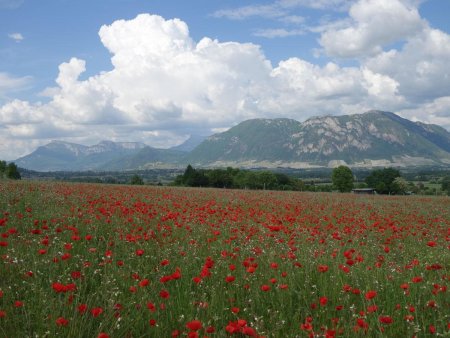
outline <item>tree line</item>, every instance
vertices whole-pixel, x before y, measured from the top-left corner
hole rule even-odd
[[[302,191],[306,189],[304,182],[300,179],[294,178],[282,173],[271,172],[267,170],[259,171],[252,171],[229,167],[225,169],[195,169],[189,164],[182,175],[178,175],[173,184],[177,186],[202,187],[227,188],[262,190],[281,190]]]
[[[15,180],[21,179],[21,177],[20,173],[16,164],[12,162],[8,163],[5,161],[0,160],[0,178],[17,179]]]
[[[373,171],[365,178],[364,183],[357,185],[358,188],[372,188],[379,194],[400,195],[416,193],[419,193],[420,187],[424,183],[420,183],[417,187],[413,182],[409,182],[401,176],[399,169],[389,168],[371,170]],[[350,192],[356,185],[354,181],[354,176],[350,168],[345,166],[340,166],[332,170],[332,178],[333,188],[341,192]],[[441,183],[441,191],[450,196],[450,176],[443,176]]]
[[[414,193],[418,193],[418,188],[413,182],[409,182],[404,179],[398,169],[393,168],[373,169],[363,182],[356,182],[355,177],[351,169],[346,166],[340,166],[334,169],[331,174],[331,184],[312,184],[285,174],[266,170],[256,171],[246,170],[229,167],[225,169],[195,169],[189,164],[183,174],[177,176],[173,184],[177,186],[247,189],[260,190],[279,190],[302,191],[327,192],[335,191],[344,192],[350,192],[355,188],[371,188],[375,190],[377,194],[401,195]],[[441,188],[444,193],[450,195],[450,176],[446,176],[442,180]]]

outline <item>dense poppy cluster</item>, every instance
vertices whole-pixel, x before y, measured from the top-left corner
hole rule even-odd
[[[448,293],[450,274],[450,199],[443,197],[398,197],[227,190],[0,181],[0,337],[45,336],[133,337],[138,336],[171,337],[336,337],[377,336],[418,337],[450,334],[450,303]]]

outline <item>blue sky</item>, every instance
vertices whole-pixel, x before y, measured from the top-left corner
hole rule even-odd
[[[393,111],[409,119],[439,124],[450,130],[450,0],[286,0],[251,1],[113,0],[79,1],[57,0],[0,0],[0,159],[15,159],[54,139],[92,145],[104,139],[119,141],[140,141],[158,147],[168,147],[180,143],[191,134],[209,134],[223,130],[248,118],[263,117],[288,117],[302,121],[314,115],[360,113],[373,109]]]

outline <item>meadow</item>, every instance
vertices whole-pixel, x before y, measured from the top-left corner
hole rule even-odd
[[[327,337],[421,337],[450,335],[450,298],[447,293],[450,277],[450,197],[390,196],[362,196],[332,193],[312,193],[83,184],[2,180],[0,186],[0,337]]]

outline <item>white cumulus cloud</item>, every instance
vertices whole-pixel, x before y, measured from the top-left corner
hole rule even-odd
[[[402,0],[360,0],[351,7],[349,13],[351,20],[347,26],[338,30],[332,29],[325,31],[320,38],[320,43],[328,55],[346,58],[347,57],[358,57],[370,55],[374,55],[382,51],[384,46],[410,37],[421,31],[425,25],[424,19],[422,20],[416,7],[411,5],[408,1]]]

